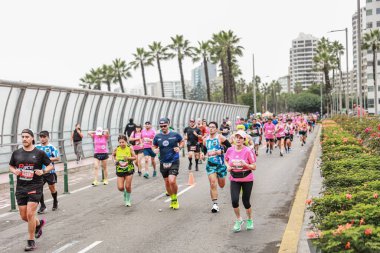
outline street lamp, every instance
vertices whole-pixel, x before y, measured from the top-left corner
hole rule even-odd
[[[349,75],[349,70],[348,63],[349,65],[348,58],[348,28],[344,28],[346,29],[335,30],[329,31],[329,33],[340,32],[344,31],[346,36],[346,83],[345,96],[346,112],[348,115],[349,102],[348,97],[348,93]],[[340,103],[341,101],[341,97],[340,98]],[[339,95],[341,96],[341,94]]]
[[[252,54],[253,66],[253,102],[254,114],[256,118],[257,113],[256,100],[256,84],[255,71],[255,67],[254,54]]]

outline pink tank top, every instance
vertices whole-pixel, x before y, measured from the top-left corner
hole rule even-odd
[[[94,145],[94,151],[96,154],[99,153],[108,153],[108,145],[107,140],[108,142],[108,136],[104,135],[99,136],[97,135],[93,135]]]

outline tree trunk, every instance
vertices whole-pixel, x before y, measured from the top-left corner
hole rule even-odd
[[[233,71],[232,61],[232,57],[230,48],[228,48],[227,51],[227,56],[228,74],[228,78],[229,88],[231,99],[231,103],[236,103],[236,86],[234,82],[234,79],[232,71]]]
[[[109,80],[106,81],[107,89],[110,93],[111,89],[111,84]]]
[[[157,60],[157,64],[159,72],[159,76],[160,80],[161,88],[162,97],[165,97],[164,88],[164,86],[163,81],[161,68],[160,63],[159,57],[157,54],[156,58]]]
[[[182,62],[179,56],[178,58],[179,67],[180,71],[181,81],[183,96],[183,99],[186,99],[186,93],[185,86],[184,77],[183,73]]]
[[[118,72],[118,79],[119,83],[122,93],[126,93],[125,92],[123,85],[122,79],[120,74]]]
[[[205,74],[206,82],[207,99],[210,103],[211,102],[211,98],[210,87],[208,71],[208,65],[207,65],[208,63],[206,59],[206,57],[204,57],[203,60]]]
[[[146,84],[145,73],[143,61],[140,61],[142,76],[143,81],[144,95],[147,95],[147,88]]]
[[[378,96],[377,79],[377,50],[373,50],[373,71],[374,89],[374,113],[376,117],[378,114]]]
[[[223,82],[223,102],[225,103],[229,103],[228,98],[228,90],[229,90],[226,74],[226,67],[223,59],[221,59],[222,76]]]

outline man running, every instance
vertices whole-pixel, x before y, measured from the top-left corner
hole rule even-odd
[[[198,141],[198,139],[203,136],[202,135],[201,130],[195,126],[195,121],[194,119],[190,119],[189,126],[184,129],[184,138],[187,142],[187,146],[188,156],[189,161],[188,170],[192,170],[192,158],[194,154],[195,162],[195,170],[197,171],[199,170],[198,166],[199,160],[200,147]]]
[[[53,170],[52,170],[48,173],[43,175],[43,179],[44,183],[48,183],[49,189],[53,198],[53,204],[52,211],[56,211],[58,207],[57,192],[55,185],[57,182],[57,174],[55,173],[54,162],[58,162],[60,160],[58,151],[54,146],[49,143],[49,132],[47,131],[41,131],[39,135],[41,145],[36,145],[36,148],[45,152],[51,161],[53,166]],[[40,202],[40,208],[38,211],[39,215],[40,214],[44,213],[46,206],[44,202],[44,195],[42,191]],[[45,169],[45,166],[43,166],[43,169]]]
[[[49,158],[46,153],[34,147],[35,141],[33,132],[29,129],[24,129],[21,134],[23,147],[13,152],[9,163],[10,169],[9,167],[10,172],[17,176],[16,197],[19,208],[19,212],[22,219],[28,223],[28,231],[29,235],[25,251],[32,251],[36,249],[35,238],[39,238],[42,234],[42,228],[46,223],[45,219],[39,220],[36,217],[36,212],[43,190],[43,174],[47,173],[53,169],[53,166]],[[46,166],[44,171],[41,167]]]
[[[179,204],[177,196],[178,186],[176,180],[180,166],[179,155],[180,150],[184,147],[184,143],[183,139],[181,135],[173,131],[169,131],[169,120],[166,118],[160,118],[159,125],[162,131],[155,136],[153,140],[153,144],[154,152],[159,155],[160,165],[160,171],[164,179],[167,193],[171,196],[171,201],[170,208],[173,208],[175,210],[179,209]]]
[[[231,130],[229,125],[227,125],[227,121],[225,120],[223,120],[223,122],[219,129],[221,133],[224,137],[229,138],[230,132]]]
[[[154,130],[152,128],[151,123],[150,121],[146,121],[145,123],[145,127],[146,128],[141,131],[141,137],[143,141],[143,146],[144,148],[143,152],[145,160],[145,169],[144,178],[148,179],[149,177],[149,160],[150,160],[154,170],[152,176],[156,177],[157,174],[156,169],[156,163],[155,158],[156,154],[153,152],[152,147],[152,143],[154,138],[156,134]]]
[[[291,148],[291,144],[293,140],[294,129],[295,129],[294,125],[292,123],[292,119],[290,118],[288,118],[285,127],[285,149],[286,153],[289,153]]]
[[[207,152],[208,160],[207,158],[206,170],[208,175],[210,186],[210,191],[211,199],[213,203],[211,211],[213,213],[219,212],[218,202],[217,204],[218,199],[217,182],[220,188],[222,188],[225,186],[225,177],[227,174],[227,169],[224,163],[224,157],[223,153],[224,151],[224,147],[228,148],[232,146],[225,136],[218,134],[218,124],[215,122],[210,122],[209,124],[210,134],[204,140],[203,144],[205,152]],[[201,156],[203,159],[203,152]]]

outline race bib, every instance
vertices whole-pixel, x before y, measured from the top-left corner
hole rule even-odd
[[[190,146],[190,151],[196,151],[196,146]]]
[[[164,170],[165,169],[170,169],[172,165],[172,163],[163,163]]]
[[[124,161],[119,161],[118,163],[120,168],[127,168],[128,166],[128,162]]]
[[[151,139],[149,138],[144,138],[144,143],[148,143],[147,144],[151,143]]]
[[[253,129],[252,131],[255,135],[256,133],[257,135],[258,131],[257,129]]]
[[[216,151],[210,151],[207,153],[209,157],[215,157],[217,155]]]
[[[267,130],[268,135],[269,134],[271,134],[275,131],[271,130]]]
[[[237,170],[242,170],[243,168],[243,164],[241,160],[239,159],[233,159],[231,160],[232,166],[231,165],[232,169]]]
[[[30,181],[33,179],[34,173],[34,169],[33,171],[34,166],[23,166],[21,169],[20,180],[26,181]]]

